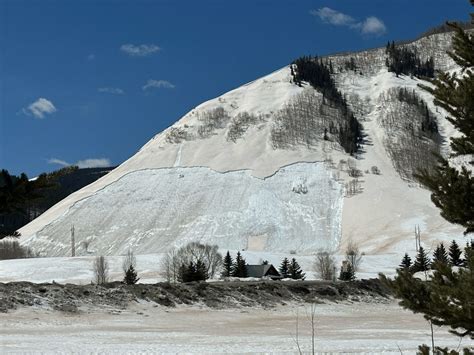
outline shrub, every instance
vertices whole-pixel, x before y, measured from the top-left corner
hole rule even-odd
[[[11,238],[5,238],[0,241],[0,260],[14,259],[29,258],[36,256],[30,248],[25,246],[21,246],[17,239]]]
[[[315,272],[319,275],[321,279],[326,280],[333,280],[335,276],[335,260],[332,254],[325,252],[318,252],[316,256],[314,264],[314,268]]]

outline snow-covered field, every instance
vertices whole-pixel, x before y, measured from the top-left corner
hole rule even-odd
[[[25,281],[38,283],[49,282],[84,284],[90,284],[94,279],[93,268],[94,256],[81,256],[79,257],[61,257],[6,260],[0,261],[0,282]],[[359,270],[356,275],[358,279],[378,278],[378,273],[383,273],[388,276],[394,276],[396,267],[400,264],[401,258],[397,252],[391,254],[369,255],[364,256]],[[248,264],[260,264],[264,259],[278,268],[284,257],[295,258],[301,266],[306,275],[306,280],[312,280],[320,278],[314,271],[314,256],[283,253],[240,251]],[[140,278],[140,283],[153,283],[165,281],[160,261],[164,254],[136,255],[137,261],[136,268]],[[121,281],[123,277],[122,264],[125,256],[107,256],[106,259],[109,266],[110,281]],[[344,254],[334,255],[338,266],[344,258]],[[234,258],[237,250],[230,250]],[[219,250],[223,255],[226,250]]]
[[[93,354],[123,354],[192,353],[196,354],[211,353],[278,353],[293,354],[298,353],[296,342],[296,325],[298,319],[298,341],[302,351],[308,354],[311,350],[311,333],[309,320],[310,306],[289,305],[267,310],[251,308],[224,310],[213,310],[197,307],[180,307],[173,309],[158,307],[148,303],[137,303],[127,310],[119,311],[115,310],[91,311],[68,315],[39,309],[28,308],[0,315],[0,354],[14,353],[45,354],[56,353]],[[422,317],[401,309],[394,301],[386,303],[327,303],[315,305],[315,349],[316,353],[387,354],[414,354],[418,345],[431,343],[429,324]],[[444,329],[435,328],[435,345],[456,348],[473,344],[466,340],[462,342]]]

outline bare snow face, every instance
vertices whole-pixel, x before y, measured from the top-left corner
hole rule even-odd
[[[204,167],[152,169],[132,172],[93,195],[73,205],[68,212],[26,241],[34,250],[49,256],[69,255],[70,247],[69,229],[74,224],[79,253],[86,254],[82,241],[89,240],[88,251],[99,254],[116,255],[130,248],[141,254],[166,251],[169,247],[178,247],[192,241],[215,244],[224,249],[276,252],[287,252],[293,250],[306,254],[320,250],[335,250],[340,242],[343,195],[343,188],[323,163],[300,163],[281,168],[273,175],[265,179],[255,178],[249,171],[243,170],[225,173],[220,173]]]

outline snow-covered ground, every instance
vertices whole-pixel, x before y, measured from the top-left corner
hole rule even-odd
[[[224,246],[230,249],[242,249],[254,251],[283,252],[293,250],[308,253],[318,250],[336,250],[340,242],[343,194],[343,187],[332,175],[322,163],[316,164],[299,163],[282,168],[266,179],[255,178],[247,171],[219,173],[207,168],[169,168],[135,171],[124,176],[115,183],[106,187],[100,192],[75,204],[70,210],[30,239],[35,251],[47,255],[67,255],[70,249],[70,242],[61,238],[69,234],[70,226],[74,225],[79,254],[87,255],[83,242],[88,241],[88,250],[110,255],[120,255],[131,249],[138,253],[164,252],[171,247],[179,247],[193,241]]]
[[[49,282],[84,284],[90,284],[94,279],[93,268],[94,256],[82,256],[80,257],[58,257],[6,260],[0,261],[0,282],[25,281],[38,283]],[[312,280],[320,278],[314,271],[315,256],[284,253],[241,251],[248,264],[260,264],[264,259],[278,268],[284,257],[296,259],[306,274],[306,280]],[[392,277],[401,260],[401,256],[397,253],[391,254],[365,255],[356,276],[360,279],[377,278],[380,272]],[[140,283],[155,283],[165,280],[160,262],[165,254],[136,255],[137,261],[136,268],[140,278]],[[125,256],[106,256],[109,266],[110,281],[121,281],[123,277],[122,264]],[[334,255],[338,266],[344,258],[344,254]],[[235,258],[236,250],[230,250],[231,255]],[[219,250],[223,255],[226,250]]]
[[[275,353],[296,354],[298,350],[295,339],[298,332],[298,342],[303,353],[311,353],[311,327],[308,318],[311,306],[289,305],[267,310],[251,308],[224,310],[213,310],[197,307],[164,308],[148,303],[138,303],[126,310],[85,310],[78,314],[64,314],[36,308],[21,309],[7,314],[0,314],[0,354],[17,353],[41,354],[64,353],[85,354],[190,353],[198,354],[209,353]],[[403,310],[394,301],[386,303],[354,303],[350,302],[315,304],[315,349],[316,353],[385,354],[414,354],[419,344],[431,344],[430,325],[419,315]],[[434,332],[436,345],[456,348],[474,344],[467,339],[462,342],[445,329],[435,327]]]

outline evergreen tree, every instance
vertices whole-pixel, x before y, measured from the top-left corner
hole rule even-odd
[[[430,269],[430,260],[427,254],[422,246],[420,246],[419,250],[414,263],[412,270],[412,272],[426,271]]]
[[[459,253],[454,251],[457,245],[453,243],[449,249],[449,264],[439,264],[429,281],[423,281],[406,272],[397,271],[397,275],[392,281],[381,274],[382,282],[392,289],[396,297],[401,299],[400,304],[416,313],[422,313],[427,320],[438,326],[449,326],[451,332],[462,337],[467,336],[474,340],[474,253],[468,250],[464,266],[454,272],[450,263],[459,263],[461,258]],[[458,76],[450,73],[440,73],[437,79],[433,80],[434,88],[425,88],[435,96],[435,104],[445,109],[448,113],[448,119],[461,134],[451,140],[452,156],[460,156],[474,153],[474,62],[474,37],[465,32],[458,26],[451,24],[456,32],[453,39],[453,52],[449,54],[463,70],[463,74]],[[432,202],[442,210],[441,214],[446,220],[463,226],[466,234],[474,231],[474,212],[473,179],[471,173],[467,167],[458,168],[450,166],[447,160],[442,159],[435,174],[431,175],[425,171],[418,176],[432,192]],[[464,353],[470,353],[469,349],[464,349]],[[472,158],[468,164],[474,164]],[[470,2],[474,7],[474,0]]]
[[[228,250],[224,258],[223,265],[223,269],[222,276],[224,277],[228,277],[232,275],[233,265],[233,260],[229,252]]]
[[[440,243],[436,248],[433,254],[433,259],[432,264],[435,268],[438,263],[447,264],[448,262],[448,255],[443,243]]]
[[[348,263],[342,266],[341,267],[339,278],[339,280],[344,281],[354,281],[355,279],[355,274],[354,269],[351,263],[350,262],[346,262]]]
[[[449,261],[450,265],[455,266],[461,266],[463,265],[463,261],[461,257],[462,256],[462,252],[455,240],[453,240],[449,248]]]
[[[412,262],[410,257],[407,252],[405,254],[402,260],[400,265],[399,266],[401,270],[409,271],[412,265]]]
[[[232,274],[233,277],[239,277],[243,278],[247,277],[247,272],[246,263],[245,259],[241,256],[240,252],[237,252],[237,255],[234,264]]]
[[[132,285],[136,284],[139,280],[138,275],[133,265],[130,265],[128,269],[126,270],[123,282],[127,284],[128,285]]]
[[[474,37],[463,31],[460,26],[449,24],[455,29],[456,33],[453,38],[453,51],[447,53],[462,69],[462,75],[452,74],[448,72],[439,74],[437,78],[431,81],[434,87],[423,86],[424,89],[431,93],[435,98],[434,103],[445,110],[449,114],[446,118],[461,134],[451,138],[452,157],[466,156],[474,154]],[[474,178],[471,171],[474,163],[474,159],[468,159],[469,162],[459,167],[452,166],[447,159],[439,157],[439,165],[432,174],[427,170],[422,170],[418,176],[419,180],[430,189],[432,193],[431,198],[433,202],[441,211],[441,215],[449,222],[462,225],[465,229],[465,234],[474,232]]]
[[[206,264],[200,259],[198,259],[195,266],[195,273],[194,277],[195,281],[203,281],[208,279],[209,278]]]
[[[433,277],[427,282],[414,277],[411,273],[402,272],[398,271],[394,281],[382,276],[382,282],[391,288],[397,298],[401,298],[400,305],[411,310],[416,313],[422,313],[426,319],[439,326],[449,326],[451,332],[459,336],[468,336],[474,340],[474,254],[470,253],[465,268],[460,268],[455,273],[450,264],[440,264],[433,274]]]
[[[290,278],[300,280],[304,280],[305,278],[305,274],[298,263],[295,258],[292,258],[290,265],[288,267],[288,274]]]
[[[288,278],[289,276],[289,268],[290,264],[288,258],[285,257],[282,262],[279,268],[279,272],[283,278]]]
[[[178,271],[178,281],[186,283],[187,282],[200,281],[207,280],[208,276],[205,263],[198,259],[199,260],[195,263],[191,261],[188,265],[182,264]]]

